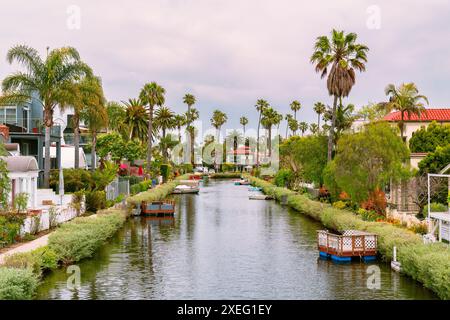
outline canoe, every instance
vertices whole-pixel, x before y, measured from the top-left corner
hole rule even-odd
[[[178,185],[173,191],[172,193],[175,194],[188,194],[197,193],[199,192],[199,188],[194,186],[182,185]]]
[[[235,181],[234,184],[237,185],[250,185],[250,182],[246,180],[237,180],[239,181]]]

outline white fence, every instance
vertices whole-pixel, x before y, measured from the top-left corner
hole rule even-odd
[[[111,182],[106,188],[106,196],[107,200],[114,200],[121,194],[128,196],[130,192],[129,181],[130,180],[120,180],[117,178]]]

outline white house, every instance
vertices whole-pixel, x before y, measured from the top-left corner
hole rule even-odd
[[[14,201],[16,195],[20,193],[26,193],[29,195],[27,208],[37,208],[37,188],[39,168],[36,159],[32,156],[10,156],[8,157],[0,157],[4,161],[6,162],[9,177],[11,181],[11,190],[9,196],[10,202]]]

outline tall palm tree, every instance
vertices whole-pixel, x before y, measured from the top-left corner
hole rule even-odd
[[[285,136],[286,140],[288,136],[288,131],[290,128],[290,121],[294,119],[293,118],[291,114],[286,114],[285,119],[287,121],[286,128],[286,132]]]
[[[298,125],[298,127],[302,134],[303,137],[304,135],[304,134],[308,129],[309,125],[308,127],[308,123],[304,122],[300,122]]]
[[[148,105],[149,112],[148,123],[148,141],[147,160],[147,164],[146,168],[149,173],[151,169],[152,150],[153,130],[153,112],[155,106],[162,106],[165,102],[165,89],[159,85],[155,82],[151,82],[144,85],[140,93],[139,98],[143,103]]]
[[[73,87],[68,94],[67,99],[68,104],[73,107],[74,113],[72,119],[72,125],[74,133],[74,148],[75,152],[74,157],[74,167],[78,169],[79,167],[79,158],[80,126],[81,114],[84,108],[91,106],[95,107],[98,102],[104,98],[100,78],[92,77],[84,77],[80,81],[73,82]]]
[[[257,146],[256,155],[256,165],[258,169],[259,167],[259,151],[260,129],[262,114],[265,109],[269,107],[269,104],[266,100],[262,99],[258,99],[255,106],[256,109],[259,114],[258,122],[257,135],[256,148]]]
[[[227,120],[227,115],[221,111],[217,109],[213,111],[213,113],[212,117],[210,120],[212,125],[216,130],[217,134],[217,138],[216,143],[220,144],[220,130],[223,124],[225,124]],[[217,170],[217,153],[215,153],[214,162],[214,164]]]
[[[189,133],[189,137],[190,153],[190,163],[195,165],[194,151],[196,130],[192,123],[199,119],[199,112],[196,108],[192,107],[191,107],[189,111],[187,111],[185,116],[186,116],[187,121],[189,124],[187,127],[187,132]]]
[[[311,124],[310,124],[309,128],[312,134],[315,135],[318,133],[319,128],[317,124],[313,123]]]
[[[88,104],[83,110],[81,114],[81,119],[84,121],[92,135],[91,161],[91,169],[93,172],[96,168],[96,150],[97,136],[99,131],[107,127],[108,123],[108,115],[106,106],[106,102],[103,96],[103,90],[102,92],[102,99],[96,99],[94,103]]]
[[[269,107],[264,110],[263,115],[261,120],[261,124],[268,130],[268,136],[267,143],[268,155],[270,158],[272,153],[271,150],[272,126],[276,125],[281,121],[280,119],[280,115],[276,110],[271,107]]]
[[[366,70],[365,65],[367,61],[367,51],[370,49],[364,45],[356,43],[357,35],[353,33],[344,34],[344,31],[337,31],[333,29],[331,33],[331,38],[324,36],[319,36],[316,40],[313,53],[310,59],[311,63],[314,63],[316,72],[320,72],[322,78],[328,75],[327,82],[328,93],[334,97],[330,133],[328,137],[328,161],[332,160],[333,141],[337,104],[339,99],[343,97],[347,97],[356,81],[355,70],[362,72]],[[328,72],[330,65],[331,69]]]
[[[161,138],[161,144],[162,154],[164,162],[168,161],[167,160],[167,150],[168,144],[166,140],[166,130],[171,129],[175,127],[175,115],[171,109],[165,106],[163,106],[155,111],[155,125],[159,130],[160,128],[162,133]]]
[[[196,99],[194,95],[188,93],[183,97],[183,101],[188,107],[187,114],[190,114],[191,107],[196,103]],[[190,160],[191,164],[194,165],[194,141],[190,141],[190,138],[193,136],[191,135],[186,136],[188,137],[187,142],[189,146]],[[187,127],[190,127],[192,121],[193,120],[188,118],[187,121]],[[186,131],[190,133],[190,130]]]
[[[127,137],[129,140],[138,139],[141,141],[146,141],[148,134],[148,114],[143,102],[139,99],[130,99],[122,103],[126,106],[124,122],[129,130]]]
[[[299,101],[295,100],[290,104],[291,111],[292,110],[294,113],[294,119],[297,120],[296,117],[296,112],[300,110],[301,106],[301,103]]]
[[[185,124],[186,126],[187,121],[186,120],[186,116],[183,114],[176,114],[174,117],[175,128],[176,127],[178,131],[178,142],[181,143],[181,129]]]
[[[395,85],[391,84],[388,85],[385,90],[385,94],[389,97],[389,102],[380,104],[380,108],[382,108],[388,112],[395,110],[400,111],[401,115],[401,120],[398,124],[401,132],[401,137],[404,142],[404,117],[406,112],[409,120],[412,114],[416,114],[419,118],[421,114],[425,109],[424,103],[429,104],[427,96],[417,94],[419,93],[416,85],[413,83],[402,83],[399,87],[395,87]]]
[[[318,116],[318,120],[317,125],[319,129],[318,129],[320,132],[320,120],[322,113],[323,115],[326,110],[326,106],[322,103],[320,102],[316,102],[314,105],[314,110],[317,114]]]
[[[243,132],[245,138],[246,125],[248,124],[248,119],[244,116],[243,115],[240,119],[240,123],[243,127]]]
[[[23,101],[31,98],[33,92],[37,92],[44,112],[45,137],[44,185],[45,189],[49,187],[50,161],[50,134],[53,123],[53,115],[55,108],[59,107],[63,109],[67,105],[69,96],[67,93],[73,89],[73,82],[82,77],[92,77],[92,71],[90,67],[80,60],[79,54],[77,50],[71,47],[65,47],[51,50],[43,61],[36,49],[23,45],[13,46],[8,52],[7,57],[8,63],[17,62],[25,68],[26,72],[16,72],[6,77],[2,83],[2,88],[4,95],[2,99],[4,101],[14,102]]]

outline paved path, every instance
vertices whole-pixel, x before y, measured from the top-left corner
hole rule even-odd
[[[31,251],[47,245],[48,241],[49,234],[40,237],[34,240],[21,245],[1,254],[0,255],[0,265],[2,265],[5,257],[16,253],[21,253]]]

